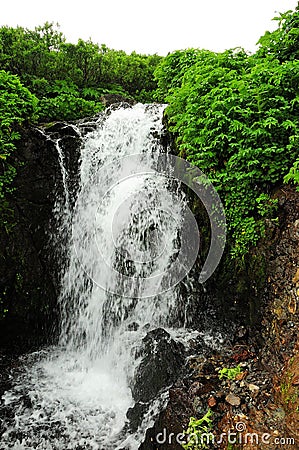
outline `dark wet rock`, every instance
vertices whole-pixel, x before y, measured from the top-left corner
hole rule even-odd
[[[172,339],[170,335],[163,328],[158,328],[147,333],[143,341],[143,345],[140,351],[136,356],[142,358],[140,363],[136,371],[131,387],[133,398],[136,402],[134,406],[128,410],[127,417],[130,422],[130,430],[135,431],[141,423],[144,414],[148,409],[150,402],[158,397],[158,395],[173,384],[182,375],[185,364],[185,353],[184,346]]]
[[[101,96],[101,100],[105,107],[108,107],[112,105],[122,103],[126,103],[130,105],[134,105],[136,102],[135,100],[124,96],[119,94],[105,94]]]
[[[249,255],[244,273],[239,271],[234,274],[232,268],[227,266],[222,262],[215,275],[206,286],[208,293],[216,299],[214,305],[219,305],[218,313],[212,318],[221,324],[221,318],[227,321],[227,329],[229,338],[218,352],[201,354],[194,339],[191,345],[192,354],[188,359],[188,375],[184,380],[184,385],[170,391],[172,394],[165,411],[161,413],[153,428],[148,430],[142,450],[171,449],[182,449],[176,442],[160,444],[156,441],[157,433],[167,430],[167,435],[180,433],[187,428],[190,416],[200,419],[206,412],[208,407],[213,408],[214,428],[218,430],[219,434],[235,428],[238,422],[244,422],[248,432],[268,433],[271,429],[283,436],[288,436],[298,440],[299,418],[298,396],[299,324],[298,320],[299,278],[299,243],[298,239],[299,193],[289,187],[285,187],[274,194],[279,201],[279,226],[269,222],[266,239]],[[236,367],[239,363],[243,372],[233,380],[226,379],[220,380],[217,374],[220,367]],[[200,317],[199,322],[189,320],[191,324],[201,330],[202,313],[192,306],[188,313],[191,317],[195,316]],[[202,309],[207,306],[197,300],[198,307]]]
[[[58,325],[57,286],[57,278],[59,269],[56,257],[51,249],[50,235],[56,231],[57,224],[53,222],[53,210],[56,199],[64,193],[57,149],[51,135],[54,131],[58,136],[61,131],[61,147],[65,153],[65,161],[72,175],[76,173],[78,166],[78,153],[79,141],[75,134],[73,127],[58,123],[52,126],[51,134],[34,127],[20,128],[21,139],[16,143],[16,148],[12,154],[11,159],[12,164],[18,169],[13,184],[13,191],[9,194],[5,220],[1,220],[2,226],[0,230],[0,292],[3,302],[1,307],[8,310],[6,316],[0,322],[0,346],[9,347],[12,352],[20,353],[26,350],[37,347],[47,340],[54,342]]]
[[[169,392],[169,401],[167,406],[164,411],[161,412],[153,427],[147,430],[146,436],[144,441],[139,448],[139,450],[182,450],[181,446],[177,441],[176,437],[179,437],[185,428],[186,430],[191,416],[194,416],[195,412],[193,404],[188,395],[186,386],[182,385],[179,387],[173,387]]]
[[[217,402],[216,398],[212,396],[210,398],[209,396],[208,403],[209,408],[212,408],[216,406]]]
[[[92,132],[96,129],[96,125],[92,126],[93,125],[82,125],[80,128],[81,134],[84,135],[85,135]]]
[[[131,331],[137,331],[139,328],[139,324],[135,322],[133,322],[128,325],[128,330]]]
[[[185,363],[184,346],[179,343],[174,341],[169,334],[163,329],[159,328],[151,331],[147,334],[143,340],[143,346],[141,352],[142,360],[136,371],[134,381],[132,387],[132,391],[133,397],[136,402],[148,402],[156,397],[159,392],[176,381],[181,373]]]
[[[215,374],[216,371],[215,370],[214,364],[211,364],[213,363],[208,361],[204,363],[201,370],[203,375],[210,375]]]
[[[80,155],[81,139],[77,136],[70,135],[66,135],[59,139],[59,145],[62,151],[63,157],[63,163],[65,168],[68,175],[66,180],[68,192],[69,192],[72,205],[75,203],[79,186],[79,167]]]
[[[188,393],[190,398],[192,399],[196,396],[197,396],[202,392],[203,384],[198,381],[197,381],[193,383],[192,383],[189,389]]]
[[[241,326],[237,328],[234,334],[233,342],[235,343],[244,341],[245,340],[248,338],[248,330],[245,326]]]
[[[130,424],[130,428],[131,432],[136,432],[138,428],[142,421],[142,419],[148,408],[148,404],[139,402],[137,402],[133,407],[128,409],[127,414],[126,414]]]
[[[33,405],[32,406],[32,402],[28,394],[24,394],[21,398],[22,399],[20,399],[23,404],[25,408],[31,409]]]
[[[52,133],[57,133],[59,138],[60,137],[69,136],[75,137],[79,137],[80,135],[79,130],[74,126],[68,123],[64,122],[56,122],[47,126],[46,126],[45,130],[47,134]]]
[[[239,406],[241,402],[241,399],[237,396],[232,393],[230,393],[225,397],[226,402],[233,406]]]

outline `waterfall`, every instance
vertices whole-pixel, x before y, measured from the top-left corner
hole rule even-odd
[[[62,284],[61,303],[63,314],[61,342],[71,349],[80,350],[85,361],[92,364],[105,353],[118,360],[120,355],[115,348],[118,344],[122,347],[127,339],[131,340],[133,333],[127,331],[132,322],[140,329],[148,324],[152,326],[167,326],[170,313],[176,303],[177,291],[173,289],[160,295],[162,277],[145,286],[143,280],[149,280],[157,274],[166,272],[177,251],[179,227],[183,200],[178,204],[177,194],[169,190],[169,180],[158,177],[151,169],[163,152],[160,140],[162,125],[163,106],[148,106],[138,105],[133,108],[121,108],[111,112],[102,124],[85,138],[81,153],[80,187],[72,221],[69,262]]]
[[[178,252],[185,199],[177,183],[157,175],[153,168],[157,166],[164,151],[161,142],[163,105],[137,105],[131,108],[122,107],[103,114],[96,124],[96,129],[84,136],[81,149],[79,187],[76,198],[71,201],[68,189],[70,182],[58,140],[56,146],[60,160],[64,193],[54,206],[61,234],[61,245],[68,247],[61,253],[68,259],[62,265],[60,304],[62,317],[60,342],[58,346],[22,357],[23,370],[16,378],[14,387],[4,395],[5,406],[15,409],[15,419],[3,436],[4,448],[27,449],[93,449],[104,450],[120,448],[137,449],[154,414],[161,405],[162,397],[152,404],[139,432],[130,438],[130,431],[126,431],[128,409],[134,405],[130,386],[140,360],[139,353],[142,340],[150,330],[159,327],[174,329],[179,292],[169,273]],[[59,246],[59,230],[54,242]]]
[[[5,407],[12,411],[2,438],[4,449],[111,450],[122,449],[137,450],[145,435],[167,398],[167,386],[148,402],[147,409],[136,430],[130,429],[127,411],[134,406],[132,384],[142,358],[141,351],[145,337],[158,328],[164,328],[174,338],[186,344],[194,334],[184,329],[187,314],[177,314],[183,303],[188,307],[188,299],[181,300],[180,281],[184,280],[185,293],[194,282],[190,277],[184,278],[195,262],[199,245],[199,235],[196,223],[190,211],[177,173],[181,173],[182,163],[172,159],[161,145],[163,105],[137,105],[131,107],[111,108],[92,123],[94,129],[82,137],[78,188],[75,197],[59,140],[55,143],[60,163],[64,193],[57,200],[54,210],[58,230],[53,240],[56,247],[62,246],[62,255],[59,302],[61,311],[61,333],[58,345],[21,357],[21,370],[16,374],[13,386],[3,397]],[[214,270],[217,258],[208,267],[207,274]],[[217,243],[216,234],[212,225],[212,241]],[[207,343],[212,337],[206,336]]]

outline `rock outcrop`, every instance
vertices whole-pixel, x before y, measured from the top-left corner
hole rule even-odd
[[[213,427],[211,431],[216,441],[221,435],[226,436],[222,443],[210,448],[227,449],[229,432],[237,432],[242,448],[265,450],[274,444],[276,448],[297,448],[299,436],[298,432],[299,416],[299,321],[298,316],[299,284],[299,193],[293,188],[285,186],[273,194],[279,203],[277,224],[269,222],[266,238],[252,252],[247,262],[246,270],[235,275],[225,272],[225,264],[218,270],[217,277],[221,291],[222,298],[229,303],[235,302],[235,314],[239,314],[247,325],[236,329],[229,342],[213,354],[202,356],[200,347],[188,361],[187,375],[170,390],[169,402],[147,434],[139,450],[178,450],[183,448],[177,441],[177,436],[182,443],[182,432],[187,429],[190,417],[201,419],[210,408],[213,412]],[[219,379],[220,368],[236,368],[239,365],[241,372],[230,378]],[[253,437],[245,444],[246,433]],[[229,310],[223,316],[227,318],[232,317]],[[224,279],[229,281],[225,287]]]
[[[56,139],[60,139],[60,145],[65,155],[65,162],[71,172],[75,173],[78,160],[78,150],[80,143],[72,127],[65,124],[54,124],[45,131],[35,127],[21,128],[21,136],[11,157],[11,162],[17,171],[12,187],[12,191],[7,199],[8,203],[2,212],[0,236],[0,295],[1,309],[6,311],[0,321],[0,343],[5,346],[16,347],[18,351],[22,351],[22,347],[27,348],[34,347],[48,340],[54,340],[57,329],[57,284],[58,262],[51,249],[51,235],[55,233],[56,224],[53,220],[53,210],[56,199],[63,194],[63,190],[61,172],[56,144]]]
[[[145,412],[146,412],[151,401],[168,388],[182,375],[185,363],[185,350],[183,345],[177,342],[162,328],[158,328],[148,332],[144,338],[140,354],[135,356],[141,358],[140,364],[137,368],[131,387],[133,398],[135,402],[134,407],[130,408],[127,414],[130,424],[131,431],[135,431],[141,423]]]

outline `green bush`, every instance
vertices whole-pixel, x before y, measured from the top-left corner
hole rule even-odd
[[[103,90],[113,91],[117,90],[140,101],[151,99],[151,94],[157,88],[153,73],[163,57],[156,55],[143,55],[133,52],[129,55],[123,51],[110,49],[104,45],[98,45],[90,40],[86,41],[79,39],[76,44],[67,43],[57,24],[46,22],[43,26],[39,26],[32,30],[21,27],[14,28],[5,26],[0,27],[0,66],[14,74],[18,75],[23,83],[40,99],[51,97],[62,94],[71,94],[87,100],[98,100],[97,92]]]
[[[5,193],[10,190],[10,185],[15,175],[16,169],[11,163],[9,157],[14,149],[14,144],[20,137],[16,127],[26,121],[37,119],[37,106],[38,100],[29,90],[22,85],[18,77],[1,70],[0,73],[0,116],[1,118],[0,127],[0,197],[1,205],[3,205]]]
[[[296,189],[299,191],[299,159],[297,159],[294,163],[287,175],[284,178],[284,182],[288,183],[291,182],[296,183],[294,184],[298,185]]]
[[[39,105],[39,120],[44,122],[48,122],[52,120],[72,120],[94,115],[100,111],[104,108],[102,103],[88,100],[69,94],[61,94],[53,98],[44,98],[40,100]]]
[[[299,84],[299,61],[293,60],[282,63],[274,57],[248,56],[241,48],[220,53],[215,53],[208,51],[191,51],[193,64],[189,66],[190,49],[186,51],[186,58],[180,57],[187,64],[178,67],[177,77],[173,75],[172,55],[168,56],[156,72],[159,94],[165,90],[170,74],[175,81],[170,84],[165,100],[169,105],[166,111],[170,129],[174,133],[180,156],[185,158],[198,167],[210,178],[221,197],[225,206],[230,238],[230,251],[233,256],[242,259],[250,247],[255,245],[260,237],[264,235],[266,218],[273,219],[276,205],[271,199],[269,193],[272,188],[280,183],[298,158],[299,130],[299,116],[297,111]]]

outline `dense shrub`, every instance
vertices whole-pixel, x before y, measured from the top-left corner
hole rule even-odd
[[[3,69],[19,76],[23,84],[42,101],[43,108],[47,110],[47,116],[52,120],[59,118],[54,115],[58,113],[60,118],[74,117],[79,118],[87,111],[96,113],[99,109],[100,96],[104,93],[117,93],[136,100],[148,102],[152,101],[156,85],[153,74],[162,57],[155,55],[143,55],[133,52],[129,55],[122,51],[110,49],[106,46],[95,44],[90,40],[86,41],[79,39],[77,44],[67,43],[57,24],[47,22],[42,26],[38,26],[33,31],[20,27],[14,28],[4,26],[0,28],[0,67]],[[66,112],[62,107],[62,93],[89,101],[95,101],[97,104],[88,104],[83,101],[67,98]],[[76,116],[70,103],[78,105]],[[56,101],[51,99],[59,97]],[[46,99],[50,99],[48,105]]]
[[[170,128],[176,137],[176,142],[180,155],[196,165],[206,173],[218,191],[225,205],[230,235],[230,250],[233,255],[242,258],[251,246],[256,244],[265,231],[265,218],[274,218],[275,204],[268,194],[273,187],[283,182],[283,177],[296,179],[296,168],[298,164],[299,124],[298,103],[299,95],[299,61],[293,58],[282,62],[270,52],[260,50],[256,55],[249,56],[241,49],[230,50],[222,53],[190,49],[167,56],[155,73],[158,84],[157,96],[164,95],[164,99],[169,105],[166,111]]]
[[[3,205],[5,195],[15,174],[16,169],[10,164],[9,157],[14,148],[14,143],[20,136],[16,129],[17,125],[21,124],[25,121],[37,119],[37,105],[38,101],[36,97],[30,93],[28,89],[23,86],[17,76],[8,73],[0,69],[0,118],[1,116],[0,126],[0,205]]]

